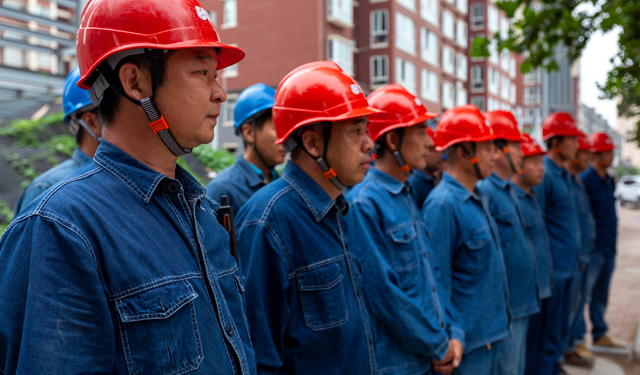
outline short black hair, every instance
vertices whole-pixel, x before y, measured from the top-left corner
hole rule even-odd
[[[272,119],[272,113],[271,109],[264,111],[253,117],[254,118],[253,123],[255,131],[261,131],[268,120]],[[246,122],[241,125],[239,129],[239,133],[242,134],[242,128],[246,125],[252,123]],[[243,141],[245,149],[248,145],[244,137],[241,137]]]
[[[508,145],[508,141],[504,139],[497,139],[493,141],[493,144],[497,147],[501,149],[503,149],[507,147]]]
[[[104,91],[103,97],[98,107],[98,112],[101,122],[106,125],[112,122],[119,107],[120,100],[123,99],[120,95],[115,92],[111,86]],[[150,56],[146,54],[139,54],[137,55],[127,56],[120,61],[113,73],[117,75],[123,64],[130,62],[149,73],[151,69],[151,63]],[[175,51],[170,50],[163,54],[163,59],[162,70],[159,85],[162,85],[166,77],[166,69],[168,60]]]
[[[564,136],[556,136],[551,138],[550,138],[545,142],[547,147],[547,151],[551,151],[553,147],[553,142],[556,138],[558,140],[558,144],[559,143],[563,142]]]

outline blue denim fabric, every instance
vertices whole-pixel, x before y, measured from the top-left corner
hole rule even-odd
[[[449,298],[461,319],[465,335],[465,353],[505,338],[509,333],[510,312],[508,305],[508,295],[505,266],[499,244],[498,229],[488,209],[487,198],[481,194],[475,196],[450,175],[445,172],[442,179],[426,200],[422,212],[430,236],[429,241],[441,270],[441,277],[446,290],[446,295],[443,299]]]
[[[85,164],[91,161],[91,158],[84,153],[80,149],[76,148],[73,153],[72,158],[63,162],[57,166],[45,172],[32,181],[22,192],[15,205],[14,212],[14,217],[16,217],[37,197],[52,186],[70,176]]]
[[[519,318],[513,318],[510,329],[511,333],[508,337],[503,340],[497,348],[496,360],[492,372],[493,375],[524,375],[526,363],[526,351],[527,335],[530,316]]]
[[[504,180],[493,172],[487,179],[478,182],[477,189],[488,198],[489,211],[495,220],[500,233],[501,247],[506,269],[509,294],[509,305],[513,319],[529,316],[539,311],[539,307],[536,256],[524,224],[524,219],[520,209],[514,185]]]
[[[593,252],[595,245],[596,229],[595,220],[592,211],[590,202],[583,185],[580,179],[573,176],[570,178],[573,191],[573,195],[578,215],[578,220],[580,227],[580,232],[581,238],[578,258],[579,262],[579,268],[584,268],[589,261]]]
[[[535,251],[537,268],[538,282],[538,295],[540,301],[550,297],[552,293],[553,278],[552,267],[552,258],[549,246],[549,243],[544,216],[538,205],[534,192],[528,193],[513,183],[513,188],[517,195],[520,209],[522,213],[529,238]]]
[[[237,216],[238,244],[242,268],[246,278],[247,315],[253,339],[256,344],[256,357],[259,373],[326,375],[339,374],[377,374],[373,331],[363,295],[362,268],[356,256],[348,249],[357,238],[351,236],[347,222],[341,213],[349,207],[342,195],[335,201],[309,176],[292,162],[288,162],[281,178],[260,190],[241,208]]]
[[[546,320],[545,320],[540,343],[541,347],[540,351],[541,355],[538,366],[539,370],[538,375],[559,375],[559,368],[558,364],[564,352],[569,325],[569,318],[572,289],[572,278],[568,279],[556,279],[554,283],[554,294],[548,300],[545,306],[547,310],[544,312]]]
[[[526,344],[526,354],[525,375],[538,375],[540,372],[540,367],[542,363],[542,359],[544,352],[543,343],[543,339],[546,335],[548,330],[550,315],[553,312],[549,310],[548,305],[550,298],[541,300],[541,311],[531,316],[529,321]]]
[[[586,285],[586,269],[579,267],[576,271],[574,276],[572,279],[572,296],[569,319],[569,330],[567,338],[567,350],[574,351],[575,347],[578,343],[584,342],[584,336],[586,332],[586,327],[584,319],[584,307],[587,302]]]
[[[230,204],[236,214],[239,210],[250,198],[253,194],[266,185],[262,176],[254,170],[254,166],[243,158],[239,156],[233,165],[224,170],[213,180],[206,186],[207,196],[217,202],[221,202],[221,197],[226,195],[229,199]],[[272,173],[272,183],[277,176],[277,172],[274,177]]]
[[[611,254],[596,252],[593,256],[587,268],[586,281],[586,290],[589,301],[589,307],[590,317],[592,324],[592,334],[594,342],[604,335],[608,328],[604,318],[605,313],[608,301],[610,282],[615,266],[615,254]]]
[[[362,182],[352,189],[348,196],[350,208],[347,218],[352,228],[360,228],[361,233],[357,242],[352,243],[351,249],[359,258],[364,268],[363,285],[375,328],[378,364],[381,373],[406,374],[424,374],[431,369],[431,359],[442,360],[448,349],[449,331],[453,337],[464,343],[464,332],[455,326],[451,327],[438,293],[439,285],[427,246],[427,232],[419,210],[410,192],[410,186],[373,167]]]
[[[201,374],[255,374],[255,360],[243,309],[243,279],[229,249],[229,237],[214,215],[219,206],[206,198],[204,188],[181,168],[176,166],[176,179],[170,178],[148,168],[103,139],[93,161],[85,165],[72,176],[51,188],[14,220],[0,240],[0,338],[0,369],[7,374],[81,373],[126,374],[196,373]],[[200,270],[200,257],[207,263],[206,270]],[[214,298],[210,299],[206,285],[211,287]]]
[[[412,187],[412,195],[416,203],[418,208],[422,207],[428,196],[435,187],[436,186],[435,182],[425,171],[421,170],[413,170],[412,174],[408,180]]]
[[[545,170],[543,182],[539,185],[533,188],[540,207],[545,216],[547,230],[553,262],[553,269],[554,279],[567,279],[572,277],[577,263],[580,235],[579,225],[577,221],[577,213],[572,193],[570,178],[573,178],[567,170],[561,167],[545,155],[544,160]]]
[[[500,342],[496,342],[490,345],[484,345],[467,353],[463,356],[459,367],[453,370],[453,375],[492,375],[494,366],[496,365],[497,357],[500,347],[504,343]]]
[[[580,176],[590,201],[591,207],[596,223],[596,229],[595,252],[599,252],[609,254],[615,254],[616,250],[617,228],[617,215],[615,207],[615,198],[614,196],[615,184],[612,178],[608,176],[601,178],[592,166],[579,175]]]

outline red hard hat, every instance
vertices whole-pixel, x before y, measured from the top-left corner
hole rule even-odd
[[[201,47],[218,49],[218,70],[234,64],[243,59],[245,54],[241,49],[220,43],[217,31],[209,18],[208,13],[197,0],[90,0],[83,12],[80,26],[77,35],[77,54],[81,77],[77,85],[88,90],[97,76],[97,69],[100,64],[111,57],[121,56],[118,60],[127,55],[126,50],[131,54],[140,54],[144,51],[132,51],[146,48],[151,49],[170,50]],[[114,67],[118,61],[109,61]]]
[[[281,144],[296,130],[310,124],[321,122],[335,122],[383,112],[370,106],[359,85],[339,67],[336,63],[327,61],[318,61],[305,64],[291,71],[281,82],[276,91],[273,112],[273,118],[278,139],[276,143]]]
[[[370,106],[386,112],[385,114],[371,118],[368,128],[372,140],[375,141],[382,135],[392,130],[400,128],[408,127],[425,122],[430,119],[437,117],[436,113],[429,113],[419,99],[410,93],[402,86],[398,84],[390,84],[373,91],[367,98]]]
[[[551,138],[559,136],[578,136],[578,129],[573,118],[570,114],[563,112],[557,112],[549,115],[544,121],[542,126],[543,136],[543,140],[546,141]]]
[[[592,144],[583,131],[579,130],[578,139],[579,146],[578,151],[588,151],[592,148]]]
[[[531,136],[527,134],[523,134],[523,138],[525,139],[521,144],[521,150],[523,154],[523,157],[538,155],[542,155],[547,154]]]
[[[441,117],[437,125],[435,142],[437,151],[443,151],[455,144],[466,142],[479,142],[490,141],[500,138],[495,135],[487,124],[485,118],[477,107],[473,105],[464,105],[447,110]]]
[[[507,141],[522,142],[526,140],[518,128],[518,123],[513,114],[509,111],[498,110],[496,111],[492,111],[485,114],[487,121],[493,132],[499,139],[503,139]]]
[[[589,139],[592,144],[590,150],[591,153],[597,153],[610,151],[615,149],[615,145],[613,141],[609,135],[604,132],[597,132],[590,135]]]

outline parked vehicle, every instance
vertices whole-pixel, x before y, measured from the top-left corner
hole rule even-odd
[[[616,198],[620,201],[621,205],[628,203],[634,204],[636,208],[640,208],[640,175],[634,175],[630,176],[625,176],[621,178],[617,184],[616,188],[615,193]]]

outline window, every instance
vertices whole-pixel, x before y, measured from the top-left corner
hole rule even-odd
[[[22,3],[14,1],[5,0],[2,2],[2,6],[5,6],[3,7],[23,12],[24,12],[25,8],[25,5]]]
[[[328,60],[335,62],[343,69],[345,73],[352,76],[354,75],[353,62],[353,45],[351,41],[335,35],[333,36],[329,36],[328,41]]]
[[[455,95],[454,88],[452,84],[448,82],[443,82],[442,87],[442,106],[446,108],[451,108],[455,106]]]
[[[353,27],[353,5],[352,0],[327,0],[328,21],[343,27]]]
[[[468,44],[467,39],[468,41],[467,30],[467,23],[461,20],[457,20],[456,23],[456,43],[461,46],[466,48]]]
[[[526,73],[524,76],[524,83],[527,84],[536,84],[541,82],[541,72],[539,68],[531,72]]]
[[[488,47],[490,54],[489,61],[497,65],[499,64],[499,54],[497,48],[497,42],[496,40],[492,40]]]
[[[420,40],[421,50],[421,59],[435,66],[439,66],[438,59],[439,55],[438,48],[438,39],[437,35],[433,32],[425,28],[421,28],[421,36]]]
[[[228,28],[237,26],[237,0],[224,0],[223,7],[223,21],[222,28]]]
[[[51,19],[51,14],[50,9],[48,5],[44,6],[39,4],[37,4],[35,8],[34,15],[39,16],[45,18]]]
[[[6,30],[2,32],[3,39],[8,40],[20,42],[22,41],[22,34],[12,31]]]
[[[507,100],[509,100],[511,83],[509,77],[506,75],[502,75],[501,78],[501,83],[500,90],[502,99]]]
[[[414,64],[400,58],[396,58],[396,83],[397,83],[403,86],[410,92],[414,94],[416,93],[416,72]]]
[[[416,31],[414,22],[408,17],[399,12],[396,12],[396,44],[397,48],[401,50],[410,54],[415,54],[415,48],[416,42],[415,38]]]
[[[438,76],[437,74],[426,69],[422,69],[421,74],[421,96],[426,100],[434,102],[439,102],[439,89]]]
[[[16,48],[8,47],[4,47],[3,54],[3,60],[4,64],[8,66],[19,67],[23,67],[23,54],[22,50]]]
[[[466,105],[467,103],[467,92],[464,88],[462,84],[463,83],[459,81],[457,82],[456,83],[456,94],[455,92],[456,100],[456,106]]]
[[[539,104],[540,102],[540,88],[538,87],[525,87],[524,92],[524,103],[528,105]]]
[[[511,111],[511,106],[507,103],[501,102],[500,105],[500,109],[506,111]]]
[[[503,17],[501,17],[500,20],[500,36],[502,39],[506,39],[508,35],[509,31],[509,21],[507,18]]]
[[[434,25],[439,25],[439,0],[420,0],[420,14],[423,19],[429,22]]]
[[[489,80],[488,89],[489,93],[496,95],[498,95],[499,85],[499,74],[497,70],[490,67],[488,69],[488,82]]]
[[[452,49],[447,46],[442,47],[443,62],[442,60],[443,70],[445,72],[453,75],[455,71],[454,62],[454,54]]]
[[[467,59],[466,55],[462,54],[457,54],[456,57],[456,76],[460,79],[464,81],[468,80],[467,79]]]
[[[222,105],[221,111],[222,123],[223,127],[228,127],[233,126],[234,120],[234,112],[236,104],[237,99],[237,95],[228,95],[227,99]]]
[[[500,65],[503,71],[509,71],[510,55],[510,53],[508,49],[503,49],[500,53]]]
[[[500,104],[498,100],[491,98],[488,99],[487,111],[492,111],[501,109],[500,108]]]
[[[50,70],[52,66],[52,64],[51,57],[52,57],[51,53],[38,52],[38,60],[37,58],[38,63],[38,67],[43,69]]]
[[[492,34],[498,32],[499,28],[499,21],[498,10],[496,7],[489,5],[487,9],[488,11],[488,28],[489,30]]]
[[[399,4],[412,11],[416,10],[415,9],[415,0],[396,0],[398,4]]]
[[[443,10],[442,13],[442,30],[443,36],[444,36],[452,40],[454,40],[454,21],[453,14],[447,10]]]
[[[476,65],[471,67],[471,80],[472,78],[471,86],[471,90],[474,91],[480,91],[484,89],[484,70],[483,66],[479,65]]]
[[[455,0],[446,0],[444,1],[450,4],[453,5],[455,4]]]
[[[476,106],[480,111],[484,111],[485,109],[484,102],[484,97],[479,96],[477,97],[472,97],[471,100],[471,104]]]
[[[517,92],[516,91],[516,85],[513,83],[511,83],[510,96],[510,103],[514,104],[516,101]]]
[[[382,45],[386,46],[388,42],[389,27],[388,14],[388,9],[382,9],[380,10],[376,10],[371,12],[371,20],[370,18],[371,26],[371,45]]]
[[[471,6],[471,29],[480,29],[484,28],[485,19],[484,12],[484,5],[481,3],[476,3]]]
[[[209,17],[213,25],[217,27],[217,13],[214,11],[209,11]]]
[[[388,60],[388,56],[372,56],[370,60],[370,65],[371,77],[370,86],[377,86],[387,84],[389,83],[389,77],[388,70],[389,72]]]
[[[456,7],[458,10],[464,14],[467,14],[468,10],[468,4],[467,0],[456,0]]]
[[[510,58],[509,69],[509,73],[512,79],[515,79],[516,77],[516,61],[514,57],[513,56]]]

